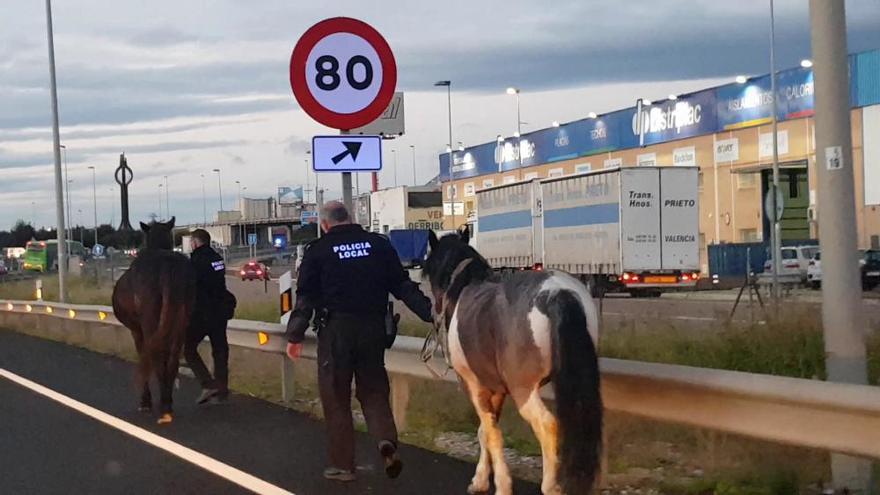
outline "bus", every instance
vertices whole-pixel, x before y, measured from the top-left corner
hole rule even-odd
[[[46,272],[58,270],[58,241],[53,239],[45,241],[31,241],[27,243],[23,268],[28,271]],[[85,253],[85,249],[82,243],[77,241],[67,241],[68,251],[68,256],[76,256],[83,257]]]

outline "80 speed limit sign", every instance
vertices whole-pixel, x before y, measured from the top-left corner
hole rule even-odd
[[[377,119],[386,109],[394,95],[397,76],[396,64],[389,45],[377,31],[366,23],[355,19],[339,17],[324,20],[308,29],[296,44],[291,57],[290,68],[290,80],[295,98],[306,113],[320,123],[336,129],[347,130],[365,125]]]

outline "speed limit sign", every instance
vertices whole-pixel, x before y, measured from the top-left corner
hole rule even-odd
[[[349,18],[339,17],[324,20],[309,28],[298,41],[292,53],[290,65],[290,82],[296,100],[307,114],[320,123],[336,129],[349,130],[365,125],[375,120],[385,111],[394,95],[397,76],[396,65],[393,54],[387,42],[376,30],[364,22]]]

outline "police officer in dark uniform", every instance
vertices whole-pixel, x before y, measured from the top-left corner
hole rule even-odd
[[[386,474],[393,479],[400,474],[402,464],[397,454],[398,439],[389,399],[389,382],[384,363],[384,353],[386,346],[386,315],[388,311],[388,293],[392,294],[426,322],[432,321],[431,303],[403,268],[396,252],[384,236],[364,231],[360,225],[352,223],[347,209],[340,202],[330,202],[321,209],[320,219],[325,235],[309,244],[303,258],[297,281],[296,303],[287,327],[288,355],[294,360],[300,356],[305,333],[314,315],[318,322],[318,381],[327,429],[330,466],[324,471],[324,478],[339,481],[355,480],[354,435],[351,406],[351,381],[356,380],[356,395],[362,407],[369,431],[377,440],[379,453],[384,459]]]
[[[198,404],[222,402],[228,398],[228,363],[229,351],[226,332],[228,315],[229,295],[226,288],[226,267],[223,259],[210,245],[210,234],[201,228],[191,233],[191,260],[197,279],[197,287],[196,300],[184,348],[185,359],[196,377],[200,382],[203,390],[198,400]],[[213,378],[198,352],[199,343],[207,336],[210,340],[214,367]]]

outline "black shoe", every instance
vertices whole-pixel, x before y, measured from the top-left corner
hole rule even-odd
[[[324,470],[323,475],[325,479],[333,481],[344,482],[352,482],[357,479],[356,475],[353,471],[345,470],[333,467],[329,467]]]
[[[213,398],[214,398],[219,394],[219,390],[212,388],[206,388],[202,390],[202,392],[197,400],[197,404],[201,405],[207,403]]]
[[[392,442],[386,440],[379,443],[379,451],[384,460],[385,468],[385,472],[388,477],[392,479],[399,477],[404,465],[397,454],[397,446]]]

